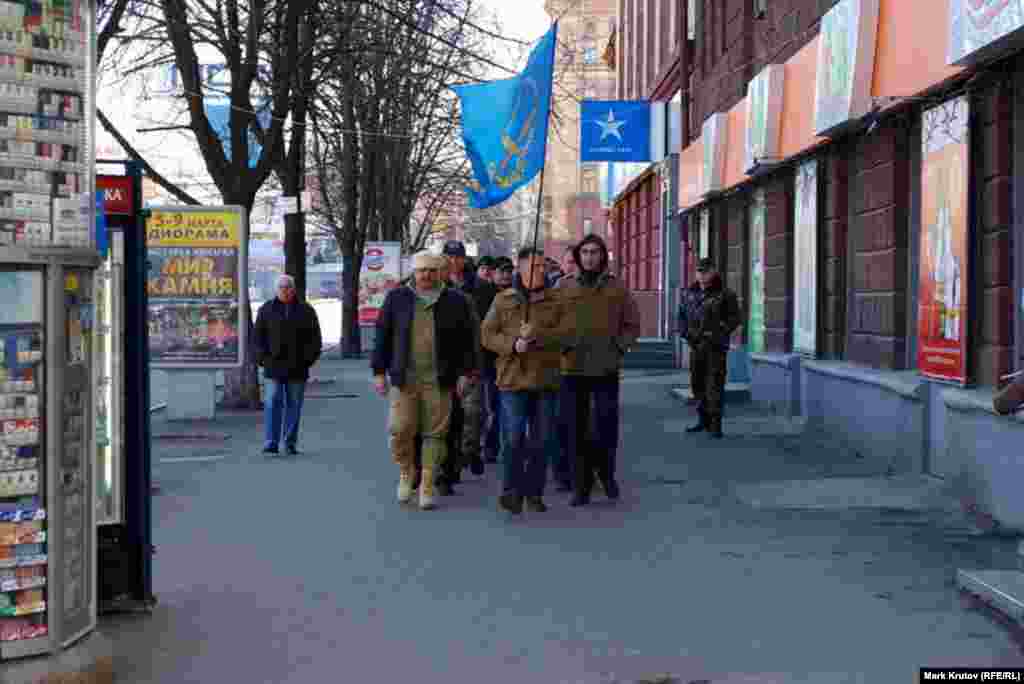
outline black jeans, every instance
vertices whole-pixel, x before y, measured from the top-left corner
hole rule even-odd
[[[595,474],[604,482],[613,481],[615,477],[619,434],[619,405],[620,381],[617,374],[612,376],[594,377],[564,376],[561,389],[560,406],[572,471],[573,485],[576,494],[587,496],[593,487]],[[594,408],[594,433],[591,439],[591,401]]]

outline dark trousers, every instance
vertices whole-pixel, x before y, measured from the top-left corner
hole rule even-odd
[[[698,411],[703,421],[709,425],[720,424],[723,414],[723,397],[725,388],[727,371],[727,351],[704,347],[692,350],[690,358],[690,370],[691,390],[698,403]]]
[[[484,398],[485,420],[482,442],[482,450],[488,457],[496,457],[500,448],[500,421],[501,411],[499,391],[496,384],[496,379],[492,377],[487,377],[484,382]]]
[[[555,426],[557,406],[557,394],[553,391],[503,391],[500,396],[503,414],[503,471],[502,492],[528,497],[543,495],[548,463],[557,459],[557,431]]]
[[[571,459],[573,484],[576,494],[588,496],[594,484],[595,475],[605,482],[614,481],[619,437],[619,404],[620,382],[617,374],[612,376],[594,377],[564,376],[562,384],[560,400],[561,418],[565,425],[568,450]],[[594,409],[594,438],[590,438],[591,415],[591,401]]]

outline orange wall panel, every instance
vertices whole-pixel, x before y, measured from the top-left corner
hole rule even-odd
[[[814,118],[819,37],[815,36],[812,40],[795,54],[785,65],[785,73],[779,149],[781,158],[787,158],[800,153],[823,140],[814,134]]]
[[[923,11],[919,3],[902,0],[880,0],[879,25],[872,95],[897,97],[912,96],[962,72],[962,68],[946,66],[949,38],[950,0],[927,0],[928,8]]]
[[[730,187],[741,183],[748,179],[743,169],[746,134],[747,99],[746,98],[729,110],[727,118],[726,153],[723,176],[723,187]]]

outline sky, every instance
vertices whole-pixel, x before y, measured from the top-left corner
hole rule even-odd
[[[497,16],[504,34],[512,38],[532,42],[541,38],[550,25],[551,18],[544,10],[544,0],[481,0],[484,5]],[[522,64],[506,64],[510,68],[519,68]],[[494,77],[501,78],[510,75],[498,73]]]

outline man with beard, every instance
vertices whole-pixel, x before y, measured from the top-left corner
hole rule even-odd
[[[514,514],[522,513],[524,500],[530,512],[544,513],[547,509],[543,497],[548,463],[555,464],[558,446],[556,429],[557,395],[560,383],[560,337],[557,327],[562,320],[559,299],[547,289],[546,265],[539,250],[528,247],[518,252],[519,274],[514,287],[500,292],[483,324],[482,332],[484,345],[498,354],[497,376],[502,412],[502,460],[504,469],[499,507]]]
[[[571,457],[574,494],[570,506],[588,505],[596,473],[609,500],[619,499],[619,487],[615,477],[619,434],[619,407],[620,373],[623,357],[639,336],[640,320],[638,307],[631,293],[609,270],[608,250],[603,239],[590,233],[574,248],[574,260],[578,270],[574,278],[566,278],[557,290],[564,299],[563,313],[569,319],[558,326],[564,333],[565,350],[562,356],[562,385],[560,403],[566,427],[568,451]],[[596,435],[593,441],[588,439],[592,401],[594,406]]]
[[[691,390],[698,403],[699,422],[686,430],[691,433],[708,430],[714,438],[722,438],[723,395],[726,381],[729,339],[741,322],[741,313],[736,295],[724,286],[710,259],[700,259],[697,270],[697,281],[690,287],[684,302],[683,321],[686,327],[684,333],[691,349],[690,360]]]
[[[375,346],[371,360],[375,390],[382,396],[390,395],[389,431],[392,456],[399,468],[398,500],[402,503],[410,501],[414,492],[416,436],[422,436],[422,476],[419,483],[419,506],[423,510],[435,508],[434,485],[438,471],[450,457],[446,440],[452,412],[453,386],[457,395],[463,395],[472,384],[479,358],[477,320],[471,304],[463,295],[442,286],[441,275],[447,265],[441,258],[422,252],[413,257],[414,283],[388,292],[377,323]]]
[[[483,424],[483,387],[479,375],[457,402],[455,425],[459,458],[451,460],[444,470],[446,486],[460,481],[460,471],[467,466],[474,475],[483,475],[484,465],[481,455],[481,435]],[[477,346],[480,357],[477,368],[484,370],[487,362],[479,342],[479,324],[488,313],[497,291],[494,285],[478,278],[474,269],[466,269],[466,250],[464,244],[458,241],[449,241],[444,246],[443,253],[448,263],[447,286],[463,294],[472,301],[477,318]]]

